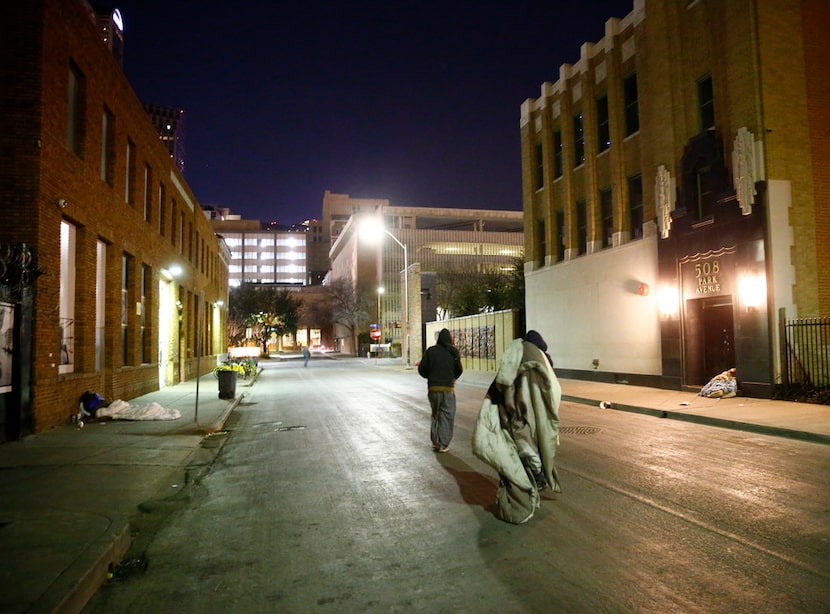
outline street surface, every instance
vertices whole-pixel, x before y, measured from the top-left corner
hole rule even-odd
[[[558,465],[564,493],[544,493],[542,507],[526,525],[508,525],[493,516],[497,475],[470,453],[470,436],[488,381],[468,373],[459,381],[455,438],[447,455],[431,452],[426,384],[415,371],[367,359],[324,359],[316,355],[306,369],[301,361],[263,362],[264,371],[221,432],[205,442],[219,453],[211,469],[174,498],[160,494],[136,520],[137,532],[132,561],[89,604],[84,612],[661,612],[830,612],[830,446],[753,434],[570,403],[561,406],[562,431]]]

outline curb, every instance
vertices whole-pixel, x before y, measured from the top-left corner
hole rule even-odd
[[[105,582],[111,565],[117,565],[127,553],[132,540],[129,520],[123,516],[113,520],[111,529],[87,545],[83,554],[79,557],[66,569],[61,574],[44,594],[28,611],[35,614],[46,613],[80,612]]]
[[[830,436],[826,435],[778,427],[748,423],[737,421],[669,410],[664,410],[620,404],[615,403],[611,409],[646,415],[659,418],[666,418],[709,426],[712,426],[798,440],[821,444],[830,445]],[[599,401],[592,399],[563,395],[561,399],[572,402],[589,405],[598,405]]]

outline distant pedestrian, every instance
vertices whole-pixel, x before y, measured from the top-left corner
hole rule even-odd
[[[418,365],[418,373],[428,381],[428,397],[431,408],[431,438],[434,452],[447,452],[452,438],[456,411],[456,399],[454,389],[455,380],[463,373],[463,368],[458,350],[453,346],[453,339],[447,328],[440,330],[436,344],[427,349]]]
[[[304,361],[304,367],[307,367],[310,357],[310,352],[309,348],[306,344],[302,349]]]

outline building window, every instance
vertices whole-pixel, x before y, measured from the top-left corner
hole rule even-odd
[[[95,367],[96,372],[102,371],[104,367],[104,346],[106,293],[106,259],[107,247],[105,243],[99,240],[96,247],[96,276],[95,299]]]
[[[560,130],[555,130],[553,133],[553,145],[554,167],[554,177],[559,179],[563,174],[563,159],[562,138],[562,134]]]
[[[536,239],[537,259],[537,264],[544,267],[546,252],[545,219],[537,220],[537,235]]]
[[[625,132],[626,136],[630,136],[639,130],[638,92],[636,74],[630,75],[624,79],[624,99],[625,121]]]
[[[600,204],[602,220],[602,227],[603,231],[602,240],[602,247],[605,248],[613,246],[613,234],[614,230],[613,221],[613,213],[612,192],[610,188],[600,190]]]
[[[147,325],[149,321],[147,314],[148,299],[151,292],[152,275],[150,267],[144,263],[141,268],[141,286],[140,309],[140,332],[141,350],[142,354],[141,359],[142,364],[148,364],[152,362],[151,340]]]
[[[74,371],[74,332],[75,310],[76,261],[76,227],[65,221],[61,221],[60,228],[60,277],[58,314],[59,336],[59,346],[58,350],[59,362],[59,373],[70,373]]]
[[[101,180],[112,186],[113,184],[114,143],[114,116],[109,110],[105,108],[102,114],[102,132],[100,172]]]
[[[83,146],[85,107],[85,77],[74,63],[70,63],[68,82],[67,140],[67,146],[79,157],[83,157]]]
[[[170,207],[171,211],[171,232],[170,237],[171,243],[174,247],[176,246],[177,230],[176,226],[177,218],[177,204],[175,199],[172,199]]]
[[[710,166],[708,164],[698,166],[695,170],[695,195],[696,217],[698,220],[710,217],[713,213],[714,197],[714,191],[712,187],[713,179]]]
[[[575,166],[578,166],[585,162],[584,147],[584,134],[583,115],[581,113],[574,115],[574,146]]]
[[[125,171],[125,202],[131,206],[135,207],[135,178],[136,170],[135,157],[136,145],[128,138],[126,150]]]
[[[636,239],[642,238],[643,234],[643,223],[644,219],[643,206],[642,180],[641,175],[636,175],[628,179],[629,202],[630,212],[631,238]]]
[[[164,184],[160,183],[158,190],[158,223],[159,233],[162,238],[165,234],[166,229],[165,224],[165,204],[166,192]]]
[[[588,229],[587,204],[586,200],[579,200],[576,204],[577,230],[577,237],[578,241],[577,250],[578,255],[583,255],[587,253]]]
[[[535,145],[535,165],[534,188],[536,190],[541,190],[544,186],[543,156],[543,150],[541,142]]]
[[[129,280],[130,257],[127,253],[122,253],[122,260],[121,298],[121,337],[122,359],[122,365],[129,365],[129,348],[128,329],[129,320],[128,316],[129,312]]]
[[[556,212],[556,225],[557,249],[556,254],[558,262],[564,261],[565,257],[566,242],[565,239],[565,214],[562,210]]]
[[[597,99],[597,119],[598,141],[598,151],[602,152],[610,148],[610,134],[609,121],[608,98],[606,94]]]
[[[149,223],[151,222],[152,201],[152,168],[148,165],[145,166],[144,183],[144,193],[143,216],[145,221]]]
[[[715,128],[715,119],[713,93],[713,85],[711,76],[707,76],[697,81],[697,88],[700,126],[700,132]]]

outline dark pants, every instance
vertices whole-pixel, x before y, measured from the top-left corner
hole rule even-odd
[[[437,448],[445,448],[449,446],[453,435],[454,420],[456,412],[456,398],[454,392],[438,392],[428,391],[428,398],[432,409],[431,430],[431,438],[433,446]]]

